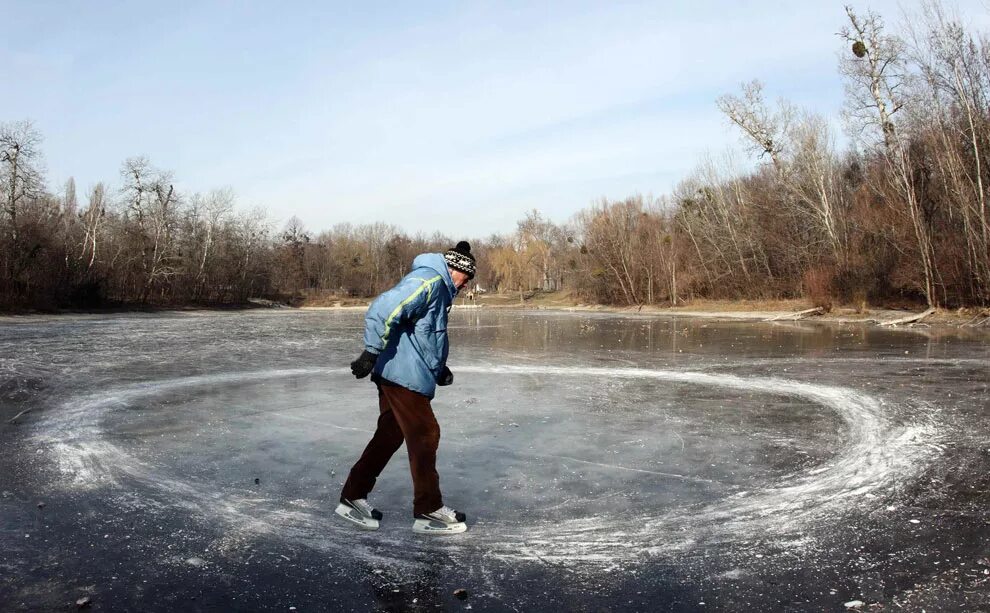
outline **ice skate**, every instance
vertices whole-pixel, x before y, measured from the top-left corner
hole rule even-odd
[[[413,526],[413,532],[422,534],[451,534],[462,533],[467,530],[466,515],[446,506],[440,508],[428,514],[416,514]]]
[[[335,513],[349,522],[354,524],[362,529],[371,531],[380,529],[380,521],[383,517],[382,513],[370,505],[366,499],[361,499],[349,500],[341,497],[340,503],[335,510]]]

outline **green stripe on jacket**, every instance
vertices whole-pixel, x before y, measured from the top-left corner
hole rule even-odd
[[[384,332],[381,338],[383,347],[387,344],[387,340],[390,333],[391,325],[393,321],[400,313],[404,306],[418,297],[425,289],[427,292],[427,302],[432,296],[433,283],[442,279],[442,275],[437,275],[429,279],[419,279],[422,283],[415,291],[396,306],[385,321],[384,326]]]

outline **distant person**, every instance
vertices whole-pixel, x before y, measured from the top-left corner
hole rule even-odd
[[[367,501],[367,497],[391,457],[404,441],[407,447],[414,489],[413,512],[414,516],[413,531],[420,533],[458,533],[467,530],[466,515],[443,504],[435,463],[441,432],[430,403],[437,385],[445,386],[453,383],[453,375],[446,365],[448,354],[447,322],[449,310],[456,295],[475,275],[476,265],[468,243],[463,241],[444,253],[421,254],[414,259],[411,271],[396,286],[380,295],[370,306],[365,317],[364,352],[351,365],[352,372],[358,380],[368,375],[377,386],[380,412],[375,433],[358,461],[352,468],[342,491],[336,514],[364,529],[377,530],[383,515]]]

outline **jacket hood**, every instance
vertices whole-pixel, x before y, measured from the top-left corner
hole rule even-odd
[[[417,256],[413,261],[411,270],[415,270],[419,268],[429,268],[442,276],[450,294],[452,300],[456,296],[457,291],[442,253],[425,253]]]

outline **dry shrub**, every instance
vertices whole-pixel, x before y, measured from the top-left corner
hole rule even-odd
[[[860,314],[867,312],[868,308],[868,300],[866,290],[858,289],[853,292],[852,302],[855,310],[855,313]]]
[[[864,263],[857,261],[856,265],[843,267],[837,270],[831,281],[832,294],[840,304],[852,305],[856,313],[860,314],[866,312],[871,298],[871,292],[875,291],[877,284],[876,276],[877,269]]]
[[[803,282],[802,284],[804,296],[812,302],[813,306],[822,308],[826,312],[830,312],[833,306],[832,289],[834,274],[832,267],[817,267],[806,270],[803,275]]]

